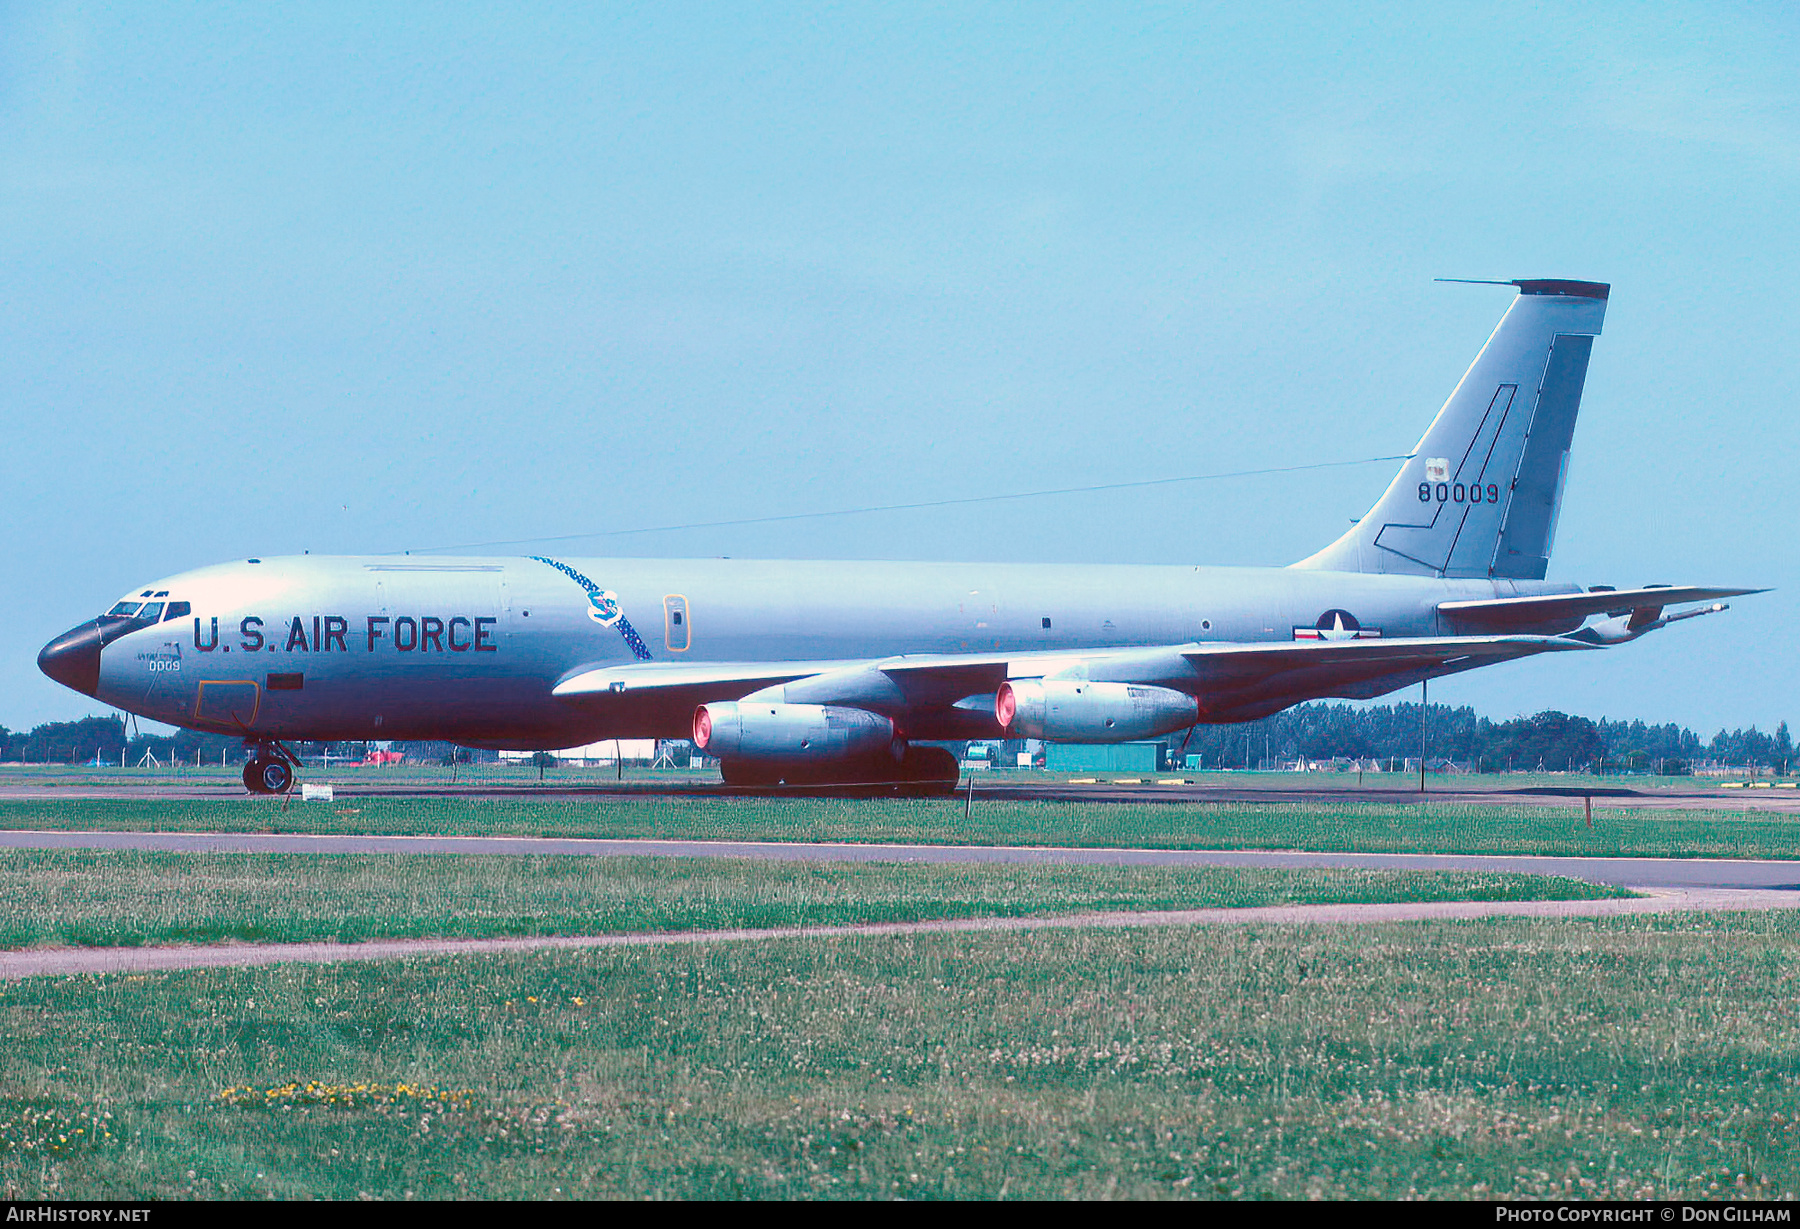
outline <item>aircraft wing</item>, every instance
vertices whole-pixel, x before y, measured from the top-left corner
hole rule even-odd
[[[971,697],[989,696],[1008,679],[1073,677],[1171,687],[1216,699],[1223,708],[1276,696],[1318,696],[1360,693],[1377,681],[1388,682],[1370,695],[1430,676],[1544,652],[1585,651],[1599,646],[1558,636],[1518,635],[1246,643],[1216,643],[1028,653],[929,654],[842,661],[683,663],[636,663],[595,668],[571,675],[552,690],[557,698],[594,708],[661,712],[672,729],[699,704],[750,697],[794,703],[835,704],[892,712],[908,709],[958,707],[987,712],[987,703],[970,705]]]
[[[551,694],[558,699],[576,701],[596,697],[651,693],[695,692],[705,699],[734,699],[765,687],[865,663],[853,661],[793,661],[785,662],[643,662],[584,670],[566,678],[554,687]]]
[[[768,688],[867,663],[832,661],[786,661],[782,662],[641,662],[585,669],[567,676],[552,689],[553,697],[592,714],[606,727],[628,730],[628,737],[687,737],[696,707],[703,704],[735,700]]]
[[[1649,586],[1634,589],[1596,590],[1580,593],[1443,602],[1438,605],[1438,612],[1454,624],[1494,632],[1529,630],[1540,631],[1568,631],[1577,628],[1589,616],[1644,609],[1658,611],[1665,606],[1765,592],[1761,589]]]
[[[939,690],[991,690],[1007,679],[1049,677],[1067,672],[1097,680],[1181,685],[1189,676],[1203,681],[1261,679],[1296,670],[1340,669],[1357,674],[1432,667],[1478,658],[1484,663],[1544,653],[1588,649],[1595,645],[1558,636],[1528,635],[1493,635],[1420,638],[1194,643],[1167,647],[1102,649],[1020,654],[929,655],[894,658],[871,664],[912,690],[928,681],[952,684]]]
[[[1429,679],[1503,661],[1544,653],[1588,649],[1602,646],[1558,636],[1491,636],[1374,639],[1325,642],[1201,645],[1183,651],[1196,677],[1190,685],[1212,720],[1237,721],[1254,719],[1303,701],[1325,698],[1369,699]]]
[[[1521,635],[1443,637],[1207,644],[1184,646],[1182,655],[1204,673],[1261,675],[1288,669],[1336,665],[1377,665],[1401,668],[1429,664],[1445,664],[1471,657],[1500,660],[1546,652],[1593,647],[1558,636]]]
[[[968,696],[991,693],[1010,676],[1033,677],[1107,656],[1104,649],[1070,654],[923,654],[874,659],[695,663],[642,662],[587,669],[567,677],[553,688],[554,697],[593,710],[654,710],[665,715],[662,724],[671,726],[675,718],[689,716],[698,704],[751,697],[794,703],[839,704],[890,712],[919,707],[951,706]],[[1159,650],[1167,660],[1173,649]]]

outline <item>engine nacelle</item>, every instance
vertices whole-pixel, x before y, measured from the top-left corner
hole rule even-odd
[[[1001,685],[996,696],[996,716],[1010,736],[1044,739],[1055,742],[1112,743],[1151,738],[1193,725],[1199,716],[1197,699],[1170,688],[1122,683],[1066,679],[1012,680]]]
[[[906,748],[889,718],[863,709],[805,704],[745,702],[713,702],[696,709],[693,725],[693,743],[707,754],[723,761],[753,761],[780,767],[875,761],[898,762]]]

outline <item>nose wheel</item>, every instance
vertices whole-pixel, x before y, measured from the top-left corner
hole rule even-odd
[[[292,757],[278,743],[253,746],[250,758],[245,763],[242,776],[244,784],[250,792],[260,794],[285,794],[292,788],[294,777]]]

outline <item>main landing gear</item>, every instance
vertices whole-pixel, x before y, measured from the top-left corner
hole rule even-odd
[[[279,742],[247,743],[250,754],[243,768],[243,783],[250,792],[261,794],[285,794],[292,788],[297,761]]]
[[[720,767],[724,784],[736,788],[761,790],[781,788],[812,794],[839,796],[942,796],[954,793],[960,776],[957,757],[942,747],[908,746],[899,764],[888,761],[832,762],[805,766],[750,759],[724,759]]]
[[[904,796],[945,796],[955,793],[960,777],[960,765],[955,755],[945,748],[937,747],[909,746],[901,765],[904,781],[897,786],[897,792]]]

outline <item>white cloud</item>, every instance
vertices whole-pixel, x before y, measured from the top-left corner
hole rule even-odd
[[[1606,128],[1664,141],[1703,145],[1739,153],[1784,169],[1800,169],[1800,120],[1793,95],[1763,90],[1720,71],[1716,65],[1666,60],[1618,61],[1597,73],[1590,95],[1593,119]]]

